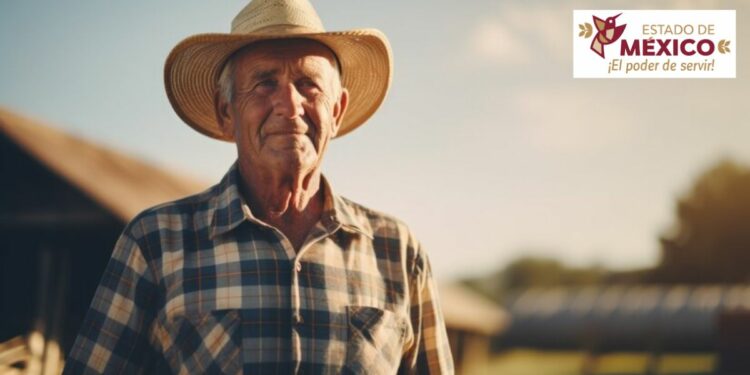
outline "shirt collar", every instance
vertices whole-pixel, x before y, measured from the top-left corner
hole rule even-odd
[[[321,219],[324,225],[330,225],[333,227],[339,227],[344,230],[349,232],[362,234],[372,240],[374,237],[372,228],[368,219],[365,215],[357,210],[349,201],[342,197],[335,194],[328,181],[325,176],[321,176],[323,192],[324,192],[324,206],[323,215]]]
[[[227,232],[235,228],[239,225],[247,218],[243,208],[245,204],[239,190],[238,180],[239,176],[238,164],[235,162],[221,180],[214,188],[214,194],[210,201],[210,210],[214,210],[211,215],[210,236],[212,238]]]
[[[214,193],[210,203],[211,215],[210,236],[213,238],[234,229],[246,220],[262,225],[267,225],[253,216],[251,208],[247,205],[240,192],[239,185],[240,174],[237,161],[235,162],[221,180],[215,187]],[[321,222],[331,234],[340,228],[348,232],[361,234],[373,240],[373,231],[366,216],[354,207],[351,202],[335,194],[326,178],[321,176],[322,186],[324,197],[324,207]]]

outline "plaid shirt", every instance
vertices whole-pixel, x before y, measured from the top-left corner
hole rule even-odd
[[[235,163],[219,184],[200,194],[145,210],[128,225],[119,239],[67,361],[64,373],[285,374],[338,374],[453,373],[453,366],[445,328],[427,256],[404,223],[363,207],[334,194],[323,178],[324,213],[298,253],[280,231],[255,218],[238,191],[239,172]]]

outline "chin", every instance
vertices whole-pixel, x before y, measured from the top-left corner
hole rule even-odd
[[[275,164],[278,171],[285,171],[291,174],[305,173],[313,168],[316,163],[316,159],[305,153],[299,152],[291,152],[280,155]]]

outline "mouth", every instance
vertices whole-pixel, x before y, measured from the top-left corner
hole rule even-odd
[[[266,133],[266,136],[279,135],[305,135],[309,132],[298,130],[293,130],[289,129],[291,130],[274,130]]]
[[[285,130],[283,131],[274,131],[264,134],[265,141],[276,146],[273,147],[282,147],[286,148],[294,145],[294,149],[313,141],[309,133],[298,131]]]
[[[275,121],[272,117],[270,121],[266,122],[260,127],[258,136],[262,142],[269,141],[275,144],[280,142],[284,144],[289,144],[293,143],[299,145],[309,143],[315,144],[316,131],[309,119],[305,118],[288,121]]]
[[[267,137],[278,136],[307,136],[308,134],[303,132],[285,131],[278,131],[276,132],[271,132],[266,134]]]
[[[305,135],[310,136],[311,134],[312,126],[307,123],[306,120],[303,124],[301,121],[296,121],[292,123],[278,123],[268,124],[268,126],[264,126],[263,132],[266,137],[277,136],[301,136]]]

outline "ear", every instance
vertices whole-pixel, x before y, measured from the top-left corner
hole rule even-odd
[[[225,100],[224,96],[216,89],[214,96],[214,105],[216,120],[222,135],[224,139],[230,140],[234,141],[234,125],[232,113],[231,103]]]
[[[346,111],[348,104],[348,91],[346,88],[342,88],[342,91],[339,99],[334,106],[333,113],[334,123],[333,136],[335,137],[337,134],[343,121],[344,115]]]

